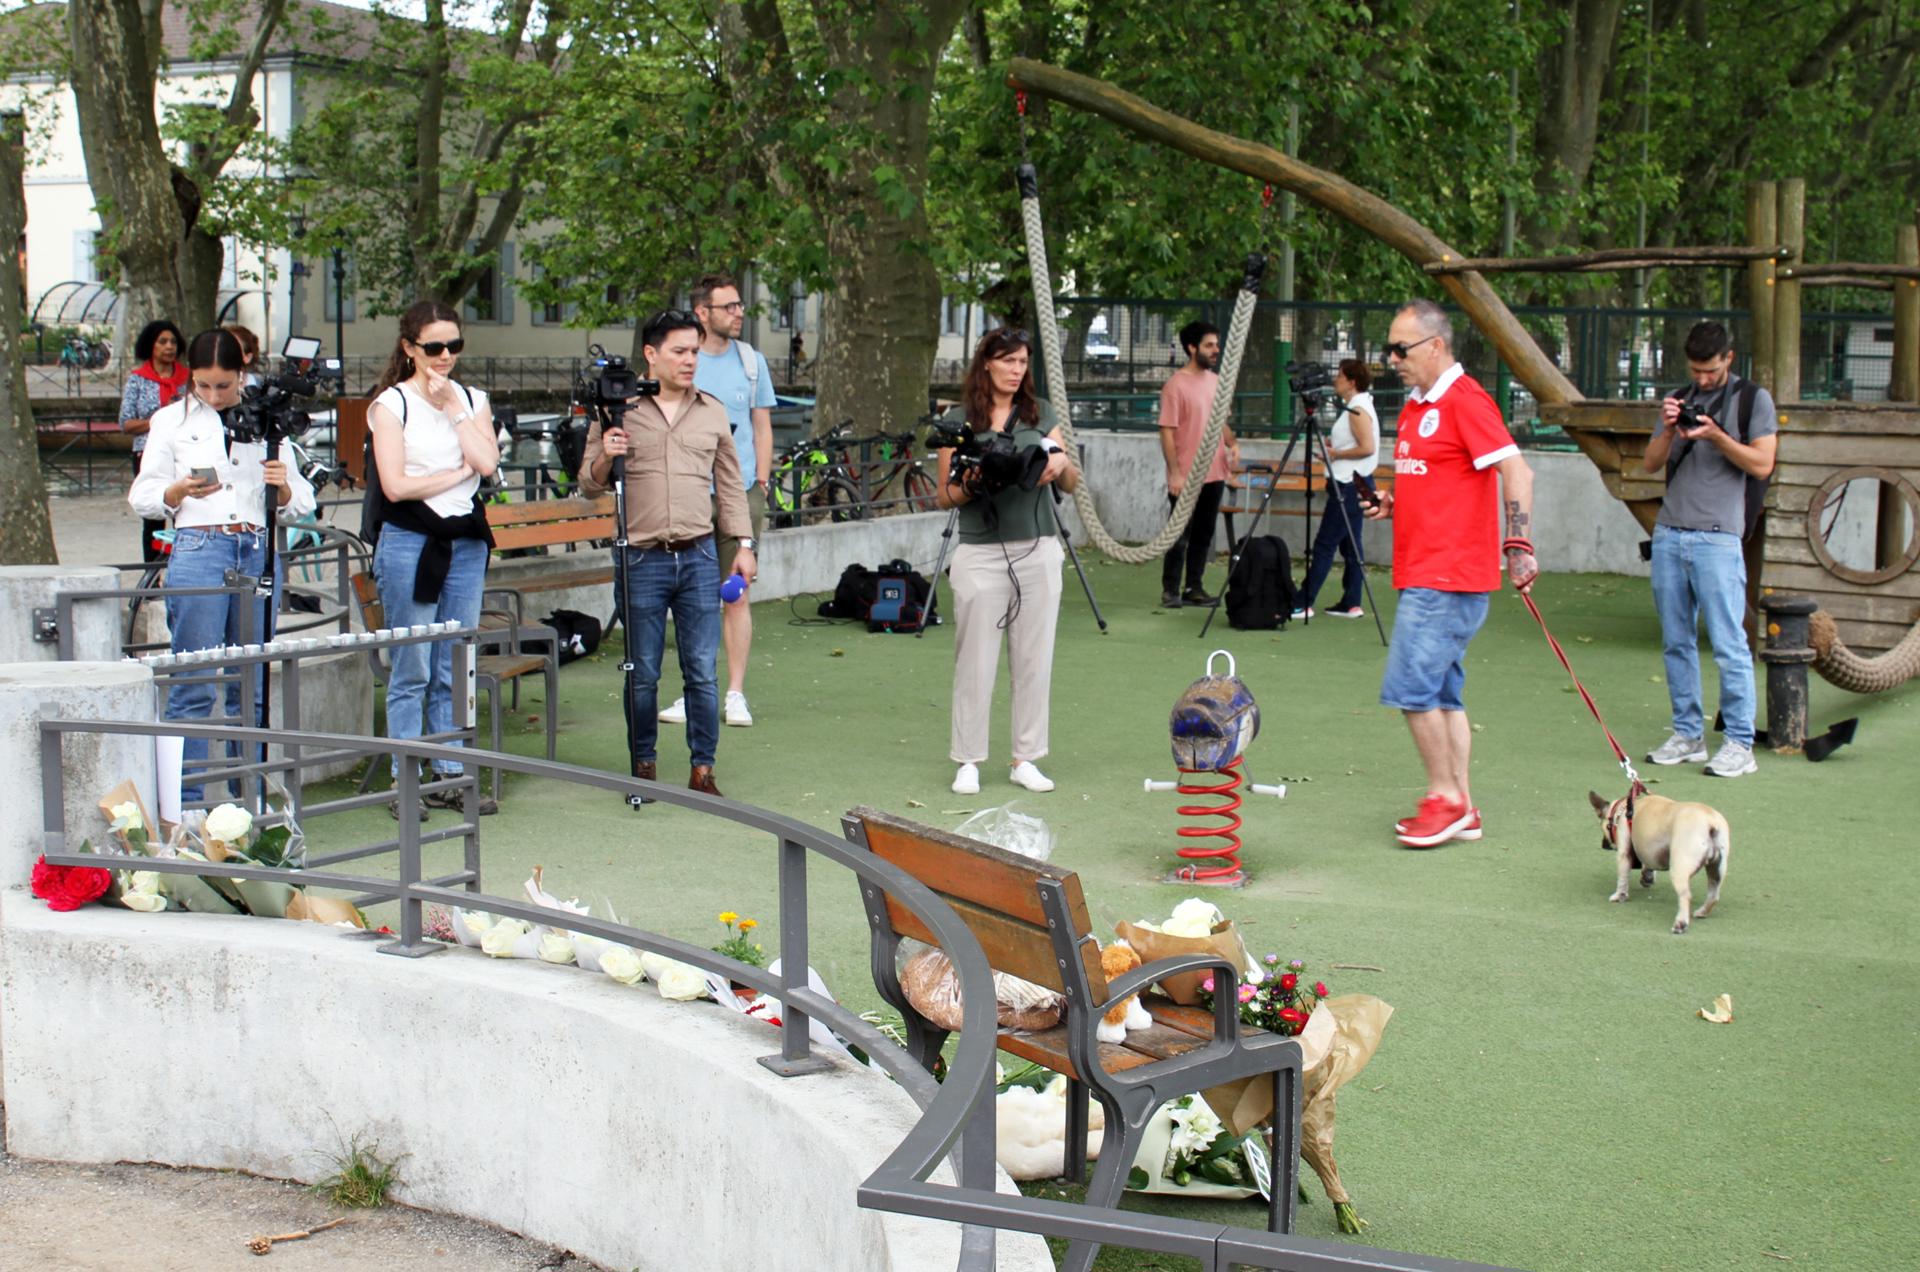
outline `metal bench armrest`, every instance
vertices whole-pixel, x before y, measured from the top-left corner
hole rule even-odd
[[[1209,954],[1188,954],[1174,956],[1143,965],[1108,983],[1108,1003],[1139,993],[1154,983],[1170,976],[1212,968],[1217,969],[1213,1010],[1216,1042],[1238,1043],[1239,1027],[1237,989],[1242,972],[1225,958]],[[1104,1009],[1087,1013],[1096,1028]]]

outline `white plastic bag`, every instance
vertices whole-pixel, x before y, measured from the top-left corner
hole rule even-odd
[[[969,818],[956,829],[957,833],[1043,863],[1049,859],[1056,842],[1055,834],[1044,820],[1018,810],[1017,802],[984,810]]]

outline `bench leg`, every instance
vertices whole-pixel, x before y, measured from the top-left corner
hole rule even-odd
[[[1300,1139],[1302,1102],[1300,1069],[1290,1065],[1274,1072],[1274,1107],[1272,1136],[1270,1142],[1270,1199],[1269,1230],[1276,1233],[1292,1233],[1294,1226],[1299,1187]]]
[[[1102,1099],[1106,1122],[1101,1153],[1086,1192],[1086,1205],[1106,1209],[1115,1209],[1123,1192],[1126,1178],[1143,1139],[1146,1126],[1158,1105],[1150,1101],[1132,1113],[1122,1109],[1117,1102]],[[1060,1272],[1089,1272],[1101,1246],[1097,1241],[1072,1241],[1060,1266]]]
[[[546,758],[550,761],[557,760],[558,663],[556,659],[550,658],[544,668],[546,696]]]
[[[1066,1100],[1066,1127],[1064,1177],[1070,1183],[1083,1183],[1086,1179],[1089,1097],[1085,1084],[1070,1077],[1068,1081]]]

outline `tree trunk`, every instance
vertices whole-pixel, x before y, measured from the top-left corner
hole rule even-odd
[[[1599,114],[1611,73],[1623,0],[1558,0],[1565,23],[1559,41],[1541,48],[1536,63],[1540,103],[1533,140],[1536,205],[1523,231],[1524,241],[1542,253],[1578,239],[1583,219],[1572,212],[1585,191],[1595,154]]]
[[[22,115],[0,116],[0,243],[10,249],[0,253],[0,507],[7,511],[0,518],[0,565],[49,564],[57,561],[26,381],[22,302],[24,283],[19,257],[10,247],[22,240],[27,218],[23,184]]]
[[[183,306],[177,320],[188,339],[214,325],[218,309],[218,296],[225,265],[225,248],[222,239],[197,226],[190,230],[180,246],[179,271],[182,282]]]
[[[154,318],[190,319],[178,269],[178,252],[187,228],[175,190],[174,172],[162,144],[155,109],[154,59],[140,0],[71,0],[65,11],[73,55],[71,82],[89,180],[121,266],[120,304],[130,333]],[[124,362],[131,353],[124,341],[115,353]]]

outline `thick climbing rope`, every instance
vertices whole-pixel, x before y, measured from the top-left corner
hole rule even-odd
[[[1201,491],[1203,477],[1212,462],[1229,419],[1242,356],[1251,325],[1259,288],[1258,256],[1251,259],[1229,323],[1215,395],[1201,442],[1167,523],[1144,545],[1126,545],[1113,537],[1100,520],[1089,483],[1083,478],[1074,491],[1074,505],[1096,546],[1108,556],[1125,564],[1145,564],[1160,559],[1185,533]],[[1020,117],[1023,160],[1018,174],[1025,236],[1049,399],[1069,453],[1078,453],[1066,387],[1066,377],[1039,204],[1037,172],[1025,154],[1025,93],[1016,94]]]
[[[1812,669],[1835,686],[1854,693],[1875,693],[1890,690],[1920,674],[1920,624],[1916,624],[1896,646],[1874,657],[1867,657],[1848,648],[1840,638],[1834,618],[1825,611],[1817,611],[1810,618],[1809,644],[1816,651]]]

